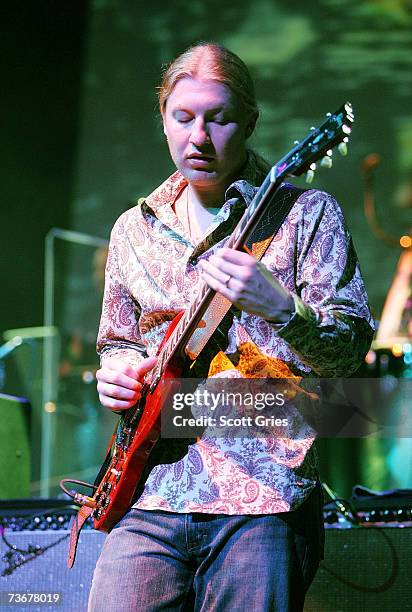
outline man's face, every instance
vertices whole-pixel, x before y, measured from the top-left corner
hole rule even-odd
[[[196,79],[186,77],[178,81],[167,101],[163,121],[171,156],[177,168],[194,187],[201,190],[222,191],[233,181],[246,160],[246,139],[253,130],[254,120],[244,112],[232,91],[225,85],[216,81]]]

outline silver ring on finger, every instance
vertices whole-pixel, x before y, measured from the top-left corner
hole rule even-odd
[[[225,284],[226,287],[229,288],[229,283],[232,277],[231,276],[230,274],[227,279],[224,284]]]

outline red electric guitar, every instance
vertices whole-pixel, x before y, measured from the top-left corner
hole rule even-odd
[[[108,456],[101,472],[102,476],[92,498],[78,493],[73,498],[82,508],[79,513],[84,519],[91,514],[94,519],[94,527],[107,533],[128,510],[148,457],[160,434],[160,414],[173,386],[158,384],[164,380],[172,380],[180,377],[189,357],[184,350],[192,335],[199,325],[215,293],[205,284],[188,310],[179,314],[171,324],[159,350],[157,365],[151,373],[150,381],[143,385],[141,400],[133,407],[124,412],[119,419],[117,430],[110,443]],[[272,168],[226,245],[237,250],[242,249],[269,205],[275,192],[287,176],[298,176],[307,170],[309,183],[312,179],[317,160],[321,159],[320,166],[331,167],[332,148],[337,145],[342,154],[346,156],[346,146],[354,117],[351,103],[346,103],[334,114],[328,113],[325,122],[317,129],[313,128],[303,141],[296,143],[293,149]],[[82,523],[80,519],[72,539],[76,539]]]

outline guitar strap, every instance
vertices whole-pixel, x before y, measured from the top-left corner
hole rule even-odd
[[[245,246],[245,250],[254,256],[257,260],[261,260],[272,241],[275,237],[298,197],[306,190],[284,183],[276,191],[262,218],[253,231]],[[192,335],[186,347],[186,351],[190,359],[195,361],[213,336],[226,334],[230,326],[226,315],[230,315],[230,323],[233,318],[234,310],[232,303],[219,293],[216,293],[203,317],[201,324]]]
[[[75,560],[77,548],[78,539],[82,528],[84,524],[90,516],[93,511],[93,508],[83,505],[80,509],[74,518],[71,527],[69,550],[67,561],[68,568],[72,568]]]

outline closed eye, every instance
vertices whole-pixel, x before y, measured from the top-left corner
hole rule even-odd
[[[180,123],[189,123],[192,119],[194,117],[185,111],[183,111],[179,110],[174,113],[174,117],[177,122]]]
[[[210,120],[215,123],[219,125],[225,125],[233,121],[233,119],[228,113],[220,112],[213,115]]]

